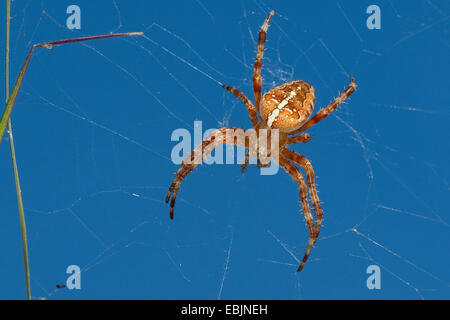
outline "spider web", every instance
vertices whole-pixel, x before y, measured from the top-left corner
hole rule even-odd
[[[441,299],[449,297],[449,228],[448,141],[449,100],[448,95],[450,2],[425,0],[411,4],[393,0],[380,2],[382,30],[368,30],[365,25],[367,2],[351,3],[343,2],[276,4],[257,0],[214,4],[198,0],[177,4],[182,15],[173,13],[173,3],[106,1],[78,1],[82,14],[82,30],[70,31],[65,26],[67,4],[48,1],[12,2],[11,75],[16,76],[31,44],[56,39],[113,32],[144,31],[144,37],[98,41],[35,51],[13,114],[13,123],[27,219],[33,298],[66,299],[88,298],[285,299],[361,298],[366,299]],[[194,121],[202,120],[203,130],[229,125],[249,128],[250,122],[244,105],[217,84],[230,84],[252,97],[251,78],[259,28],[270,9],[278,9],[269,29],[263,65],[263,91],[295,79],[307,80],[316,90],[316,110],[327,105],[349,82],[350,75],[356,78],[359,90],[329,118],[310,129],[311,143],[292,147],[312,160],[324,211],[324,226],[303,272],[295,272],[305,250],[308,234],[299,202],[297,185],[282,171],[273,176],[262,176],[254,165],[242,174],[238,165],[203,165],[183,182],[175,211],[175,219],[171,222],[164,196],[177,168],[169,158],[174,145],[169,136],[176,128],[194,129]],[[2,298],[22,298],[24,291],[20,236],[9,152],[5,141],[0,151],[4,181],[0,195],[3,204],[1,273],[3,280]],[[76,263],[82,270],[82,290],[55,289],[55,284],[66,283],[66,267]],[[367,290],[367,266],[378,265],[381,269],[381,290]]]

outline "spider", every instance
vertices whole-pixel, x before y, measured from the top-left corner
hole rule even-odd
[[[322,222],[323,212],[321,208],[315,184],[315,176],[313,168],[309,160],[304,156],[287,148],[289,144],[309,142],[312,136],[303,132],[325,118],[355,91],[356,87],[355,79],[351,78],[349,86],[333,101],[325,108],[321,109],[311,118],[315,100],[315,95],[313,87],[305,81],[294,81],[283,84],[270,90],[261,97],[261,87],[262,81],[261,72],[264,46],[269,23],[275,11],[271,10],[260,29],[253,75],[254,104],[239,90],[226,85],[222,87],[229,91],[244,103],[247,108],[250,119],[257,136],[262,129],[270,131],[278,130],[277,151],[272,148],[269,154],[294,180],[299,186],[300,198],[309,234],[309,239],[305,253],[297,271],[302,271],[312,248],[318,237]],[[248,139],[243,141],[236,138],[229,139],[227,132],[242,129],[231,127],[225,127],[217,130],[210,135],[185,158],[179,168],[166,196],[166,204],[171,198],[170,207],[170,216],[172,220],[176,197],[183,179],[209,154],[219,145],[224,144],[240,145],[248,148],[242,170],[244,171],[249,162],[249,153],[258,158],[258,146]],[[308,189],[316,217],[316,222],[312,215],[308,199]],[[296,165],[298,165],[306,171],[306,183],[299,169]],[[200,155],[200,161],[193,161],[196,156]],[[258,161],[258,166],[268,166]],[[277,159],[272,155],[277,152]],[[269,141],[273,135],[268,134]],[[270,141],[271,146],[275,144],[274,141]]]

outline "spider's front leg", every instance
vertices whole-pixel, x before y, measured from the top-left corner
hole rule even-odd
[[[232,93],[246,105],[253,127],[254,129],[257,125],[258,121],[257,115],[257,111],[256,109],[250,100],[240,91],[239,90],[232,87],[226,85],[222,85],[223,88]]]
[[[289,134],[291,136],[295,135],[308,129],[325,118],[330,114],[353,93],[356,89],[356,84],[355,79],[351,76],[349,86],[335,99],[326,107],[320,110],[311,118],[304,124],[298,129],[294,131]]]
[[[219,145],[227,144],[243,146],[245,147],[248,143],[243,130],[235,127],[224,127],[213,132],[199,145],[183,160],[169,189],[169,191],[165,199],[166,204],[171,198],[170,207],[170,218],[173,219],[173,213],[177,194],[182,181],[196,166],[202,162],[204,158],[208,155]]]
[[[257,47],[257,53],[256,58],[254,64],[253,81],[254,97],[256,109],[260,112],[260,104],[261,96],[262,80],[261,73],[263,57],[265,41],[266,41],[267,29],[268,31],[270,21],[275,12],[276,11],[272,10],[267,17],[264,22],[260,30],[259,35]]]

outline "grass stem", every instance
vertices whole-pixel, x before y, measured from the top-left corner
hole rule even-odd
[[[16,158],[11,119],[8,117],[8,130],[12,162],[13,166],[16,189],[17,199],[19,211],[21,235],[22,239],[23,257],[24,261],[25,279],[27,299],[31,301],[30,275],[27,239],[26,224],[21,191],[18,169]],[[6,33],[5,56],[5,100],[8,104],[9,96],[9,53],[10,31],[10,0],[6,0]]]

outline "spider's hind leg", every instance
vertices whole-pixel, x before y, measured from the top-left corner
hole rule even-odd
[[[316,225],[313,218],[307,197],[308,193],[307,187],[304,179],[301,173],[297,167],[292,162],[285,158],[280,158],[280,164],[285,171],[290,175],[299,186],[300,192],[300,198],[304,214],[308,229],[309,235],[309,239],[307,247],[303,258],[297,270],[298,272],[302,270],[309,256],[311,250],[317,238]]]
[[[316,187],[314,170],[310,162],[307,158],[302,155],[298,153],[288,149],[284,149],[283,156],[290,160],[299,165],[306,171],[307,181],[311,198],[316,216],[317,220],[316,221],[316,238],[319,234],[323,217],[323,211],[321,207]]]

